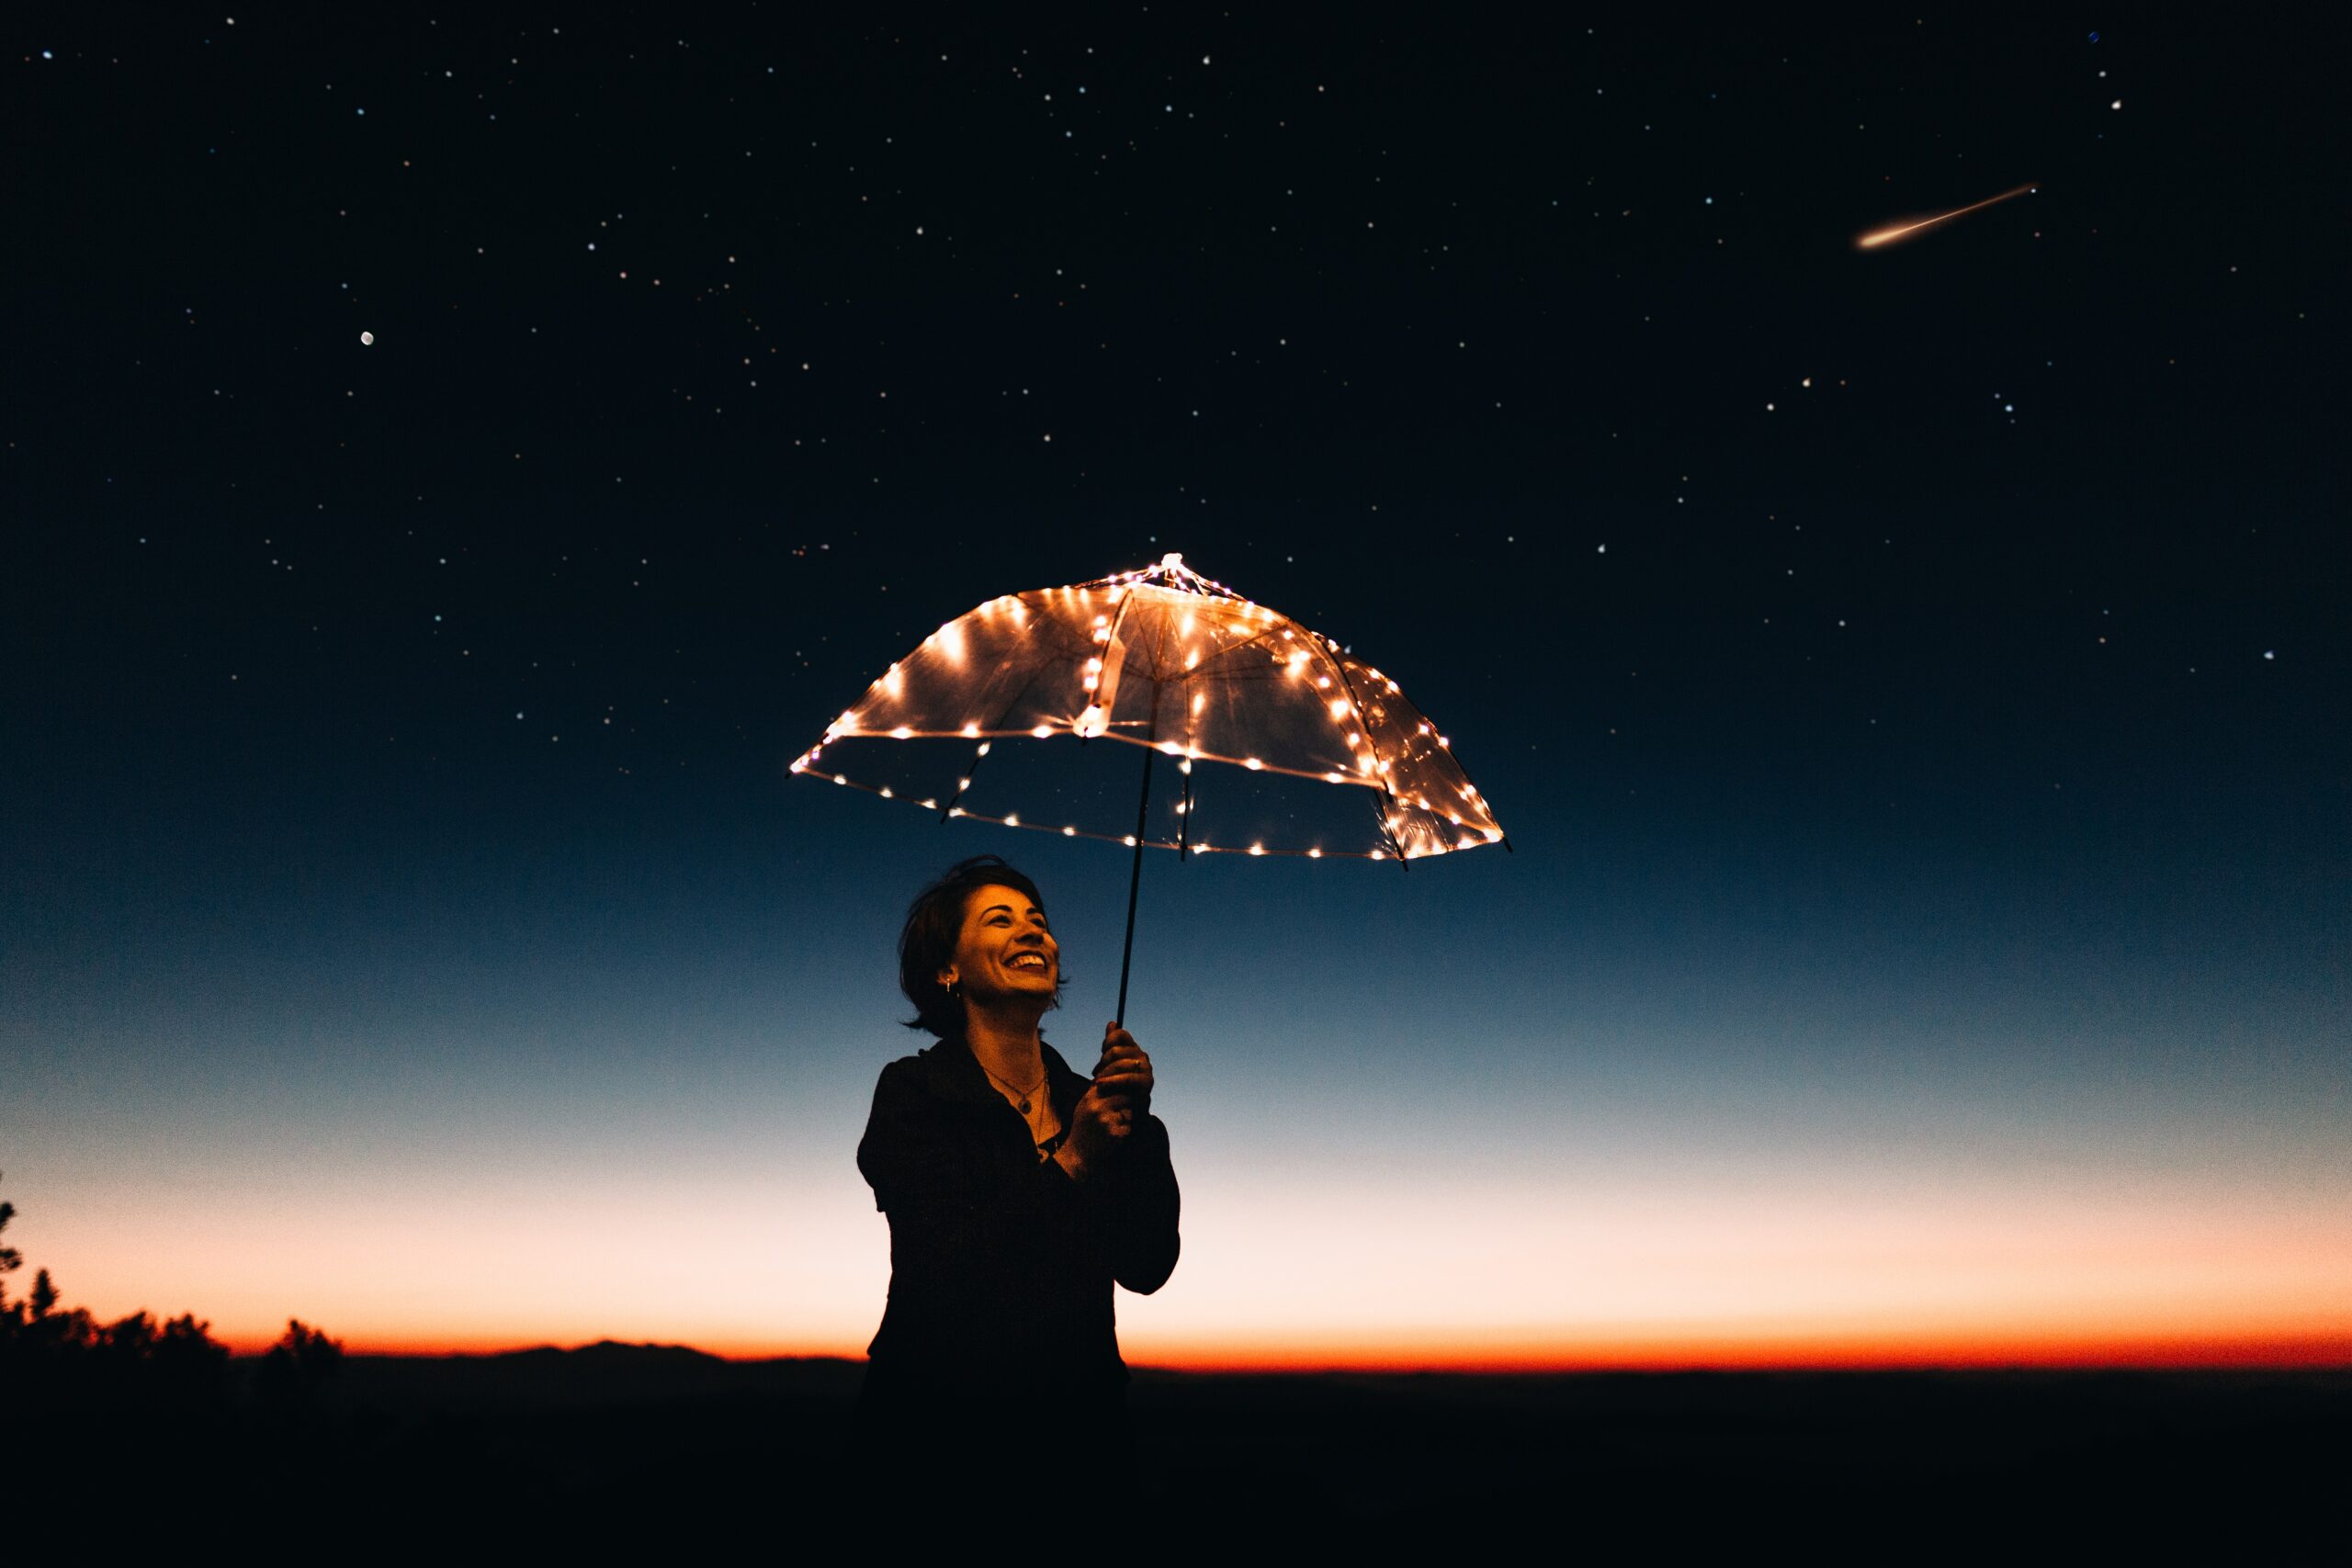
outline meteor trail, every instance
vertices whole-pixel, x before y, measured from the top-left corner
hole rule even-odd
[[[2032,184],[2018,186],[1976,203],[1915,221],[1865,234],[1857,239],[1857,248],[1873,248],[1922,230],[2036,189]]]

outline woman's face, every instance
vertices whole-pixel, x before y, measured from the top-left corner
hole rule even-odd
[[[1022,997],[1050,1003],[1059,984],[1057,943],[1048,929],[1044,912],[1018,889],[987,885],[970,893],[952,964],[939,973],[942,985],[960,985],[964,998],[984,1000]]]

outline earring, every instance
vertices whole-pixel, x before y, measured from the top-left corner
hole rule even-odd
[[[960,998],[960,979],[948,983],[945,988],[947,996],[952,998]]]

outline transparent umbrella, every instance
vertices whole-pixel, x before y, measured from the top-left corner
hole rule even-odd
[[[790,768],[793,773],[907,802],[937,817],[1123,842],[1135,850],[1117,1013],[1123,1023],[1143,851],[1410,861],[1508,840],[1486,801],[1457,763],[1448,738],[1404,696],[1396,682],[1333,640],[1191,570],[1173,553],[1154,566],[1075,585],[1001,595],[948,622],[886,671]],[[1103,766],[1115,749],[1088,748],[1098,739],[1138,748],[1144,761],[1131,820]],[[1157,826],[1150,811],[1153,761],[1174,758],[1181,782]],[[1195,795],[1195,764],[1224,763],[1240,772]]]

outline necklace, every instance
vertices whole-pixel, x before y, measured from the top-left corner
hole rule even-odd
[[[1042,1071],[1038,1082],[1026,1090],[1016,1088],[982,1065],[985,1075],[1015,1098],[1020,1111],[1026,1117],[1032,1111],[1031,1097],[1043,1088],[1047,1077]]]

